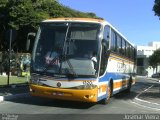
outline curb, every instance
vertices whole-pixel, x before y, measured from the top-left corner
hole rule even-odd
[[[154,109],[160,110],[160,104],[156,103],[154,103],[144,100],[140,99],[136,97],[133,101],[132,99],[132,101],[139,105],[143,106]]]
[[[29,97],[31,95],[28,93],[19,93],[21,94],[10,95],[4,96],[0,96],[0,102],[11,100],[19,98]]]
[[[9,85],[0,85],[0,87],[7,87],[11,88],[22,87],[26,87],[30,85],[26,84],[10,84],[12,85],[7,86]]]
[[[149,80],[154,81],[159,83],[160,79],[152,78],[147,78],[147,80]]]
[[[0,96],[0,102],[4,101],[4,96]]]

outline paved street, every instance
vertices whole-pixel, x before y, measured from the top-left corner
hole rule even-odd
[[[140,92],[144,90],[151,85],[154,84],[154,81],[151,81],[142,79],[137,81],[136,85],[133,86],[130,94],[127,94],[123,92],[112,97],[110,103],[107,105],[103,105],[99,103],[95,104],[81,103],[77,102],[65,101],[60,101],[48,99],[41,98],[37,98],[29,96],[25,98],[21,98],[8,101],[3,101],[5,102],[0,103],[0,113],[5,113],[24,114],[80,114],[78,113],[85,114],[117,114],[121,113],[124,114],[143,113],[159,113],[160,111],[152,109],[150,109],[144,106],[139,105],[134,103],[133,100]]]

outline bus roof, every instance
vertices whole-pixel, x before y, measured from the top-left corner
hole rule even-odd
[[[103,19],[93,18],[51,18],[43,21],[41,22],[61,22],[59,21],[64,22],[64,21],[71,22],[86,22],[99,23],[104,25],[108,25],[113,29],[120,35],[129,43],[133,46],[135,46],[129,41],[128,40],[123,34],[120,34],[122,33],[118,30],[111,24],[107,21]]]
[[[92,22],[101,23],[106,21],[102,19],[100,19],[96,18],[98,19],[94,18],[52,18],[50,19],[45,20],[42,22],[46,22],[59,21],[68,21],[75,22],[73,21],[87,22]]]

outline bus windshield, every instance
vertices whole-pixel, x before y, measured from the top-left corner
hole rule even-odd
[[[45,74],[60,75],[69,75],[73,74],[77,76],[96,76],[98,69],[99,53],[99,40],[100,24],[94,23],[67,22],[45,22],[41,24],[39,29],[37,35],[34,47],[32,61],[32,71],[37,72],[45,72]]]

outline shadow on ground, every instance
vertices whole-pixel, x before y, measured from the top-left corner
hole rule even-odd
[[[25,104],[32,105],[42,106],[53,107],[65,108],[80,109],[87,109],[95,105],[96,104],[95,103],[91,103],[80,102],[70,101],[56,100],[44,98],[28,96],[29,97],[16,99],[12,100],[9,100],[12,102]],[[147,83],[138,81],[134,86],[133,85],[130,93],[124,92],[119,93],[115,95],[112,97],[110,103],[111,101],[111,104],[114,99],[123,100],[131,100],[135,98],[139,93],[147,88],[152,85],[158,85],[155,83]],[[100,103],[96,103],[97,104],[101,104]]]
[[[0,86],[0,94],[1,96],[8,95],[12,95],[16,94],[25,93],[29,92],[29,89],[28,84],[18,84],[14,85],[16,84],[12,84],[8,86],[7,85],[3,86]]]
[[[72,101],[58,100],[45,98],[39,97],[34,97],[30,96],[26,98],[22,98],[11,100],[7,100],[12,102],[19,103],[33,105],[41,106],[54,107],[66,108],[79,109],[87,109],[93,106],[95,104],[93,103],[80,102]]]
[[[158,83],[147,82],[137,81],[135,85],[133,85],[130,92],[129,93],[125,91],[123,91],[113,96],[115,99],[129,100],[130,98],[132,100],[133,99],[140,93],[146,89],[153,85],[154,86],[158,86]],[[154,94],[157,94],[155,93],[153,94],[152,92],[152,96],[151,94],[149,95],[150,97],[154,96]],[[147,96],[146,94],[145,96]]]

